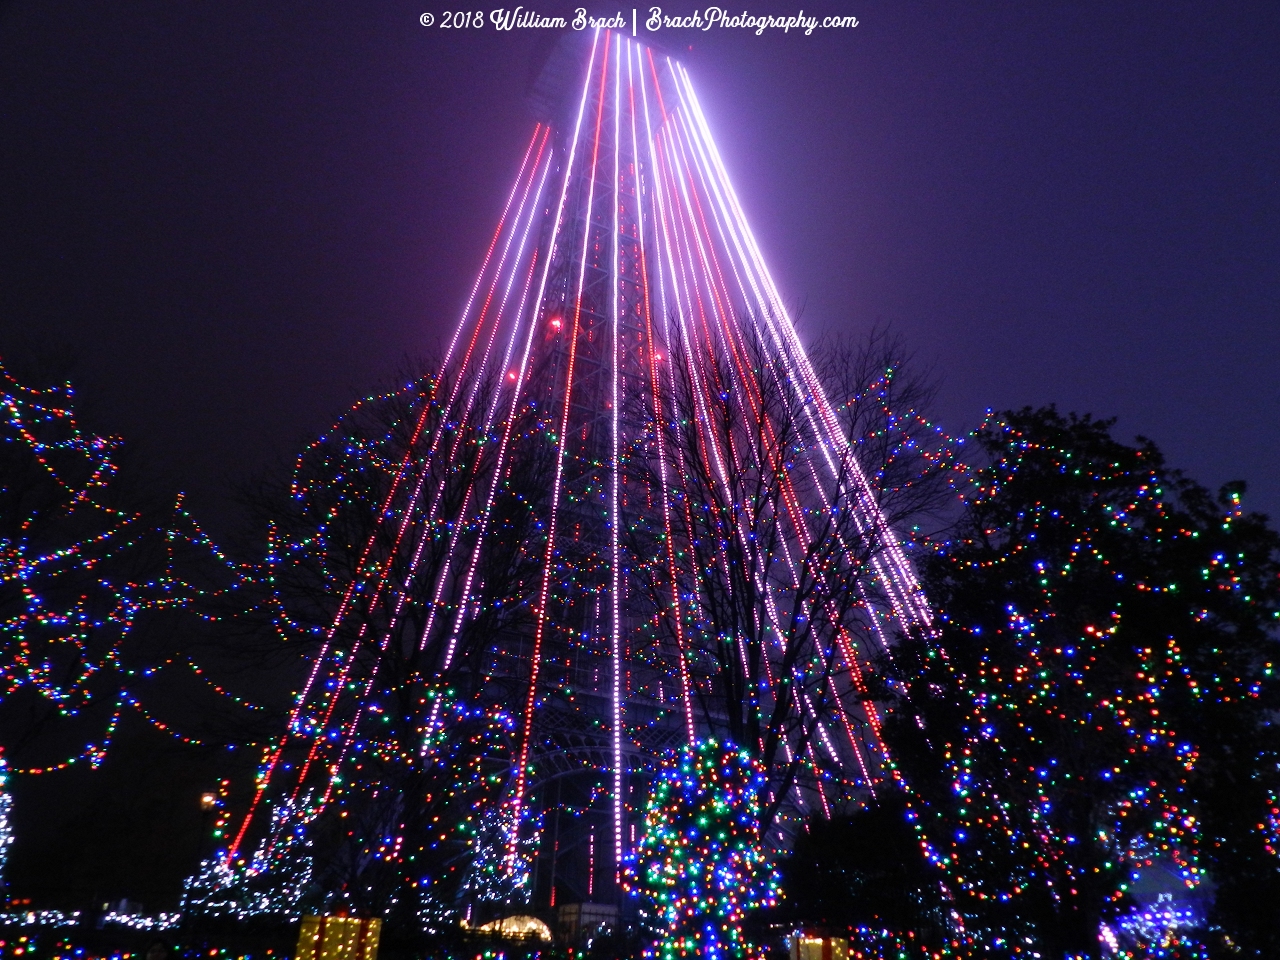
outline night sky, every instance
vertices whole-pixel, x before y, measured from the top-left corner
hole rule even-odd
[[[783,293],[799,310],[802,337],[891,323],[943,379],[935,417],[952,433],[972,428],[985,408],[1047,403],[1118,418],[1120,435],[1149,434],[1192,476],[1213,487],[1237,476],[1250,481],[1250,505],[1280,515],[1280,215],[1280,4],[852,3],[818,0],[806,12],[857,14],[857,30],[759,37],[743,32],[663,34],[684,55],[731,173]],[[0,354],[71,363],[94,429],[128,437],[217,530],[232,523],[231,485],[294,454],[358,397],[384,384],[408,356],[429,356],[455,323],[532,126],[523,102],[537,35],[421,27],[422,4],[78,3],[12,1],[0,7]],[[794,12],[801,4],[752,3],[751,12]],[[573,3],[539,5],[540,13],[572,16]]]

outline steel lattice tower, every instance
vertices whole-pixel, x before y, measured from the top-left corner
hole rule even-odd
[[[371,538],[281,740],[264,764],[252,807],[231,846],[231,857],[272,790],[298,797],[310,788],[316,810],[328,802],[370,719],[362,701],[388,643],[414,642],[431,654],[436,679],[455,671],[486,590],[484,558],[502,532],[494,527],[494,500],[531,461],[541,463],[547,483],[536,530],[519,548],[538,567],[523,615],[484,639],[470,695],[477,704],[505,706],[517,721],[503,803],[516,812],[545,809],[533,899],[614,900],[617,876],[655,760],[671,747],[716,730],[720,717],[706,693],[715,682],[698,638],[713,635],[763,657],[760,683],[746,694],[761,713],[786,702],[811,736],[781,734],[780,754],[802,771],[787,795],[786,808],[800,815],[847,800],[885,776],[876,714],[861,695],[870,654],[888,649],[893,631],[928,629],[928,614],[910,565],[879,511],[875,491],[855,459],[762,258],[683,66],[622,34],[602,31],[561,42],[534,92],[543,109],[473,290],[444,357],[443,422],[473,425],[491,446],[492,471],[454,506],[432,491],[430,464],[448,457],[448,438],[414,434],[417,451],[401,465],[382,511],[385,539],[411,547],[409,564],[394,573]],[[688,565],[698,503],[690,503],[693,455],[735,511],[751,512],[727,479],[750,454],[734,436],[759,437],[762,450],[784,433],[800,455],[778,452],[778,488],[769,519],[778,535],[771,557],[780,573],[745,582],[759,593],[758,616],[737,639],[711,621],[701,572]],[[832,635],[799,658],[783,656],[796,625],[817,618],[832,600],[803,599],[791,580],[848,577],[858,599]],[[826,671],[835,692],[825,707],[806,698],[808,677]],[[717,428],[718,412],[731,396],[743,420],[739,434]],[[403,608],[418,601],[426,618],[404,640]],[[820,541],[836,544],[816,573],[804,568]],[[790,419],[779,424],[765,394],[777,389]],[[440,544],[438,564],[425,566],[428,542]],[[666,592],[637,586],[645,569]],[[286,766],[283,755],[302,746],[306,758]],[[751,537],[746,520],[727,537]]]

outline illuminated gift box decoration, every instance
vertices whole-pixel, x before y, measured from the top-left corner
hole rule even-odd
[[[826,937],[815,934],[802,933],[791,938],[790,960],[848,960],[849,952],[849,940],[841,937]]]
[[[376,960],[382,919],[338,916],[304,916],[301,923],[295,960]]]

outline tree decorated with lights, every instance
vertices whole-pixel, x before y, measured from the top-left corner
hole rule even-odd
[[[1280,891],[1280,864],[1267,852],[1265,826],[1280,756],[1271,716],[1277,704],[1275,623],[1280,607],[1280,540],[1261,518],[1243,513],[1235,487],[1218,501],[1168,467],[1150,442],[1132,448],[1111,438],[1109,422],[1060,415],[1051,409],[1008,414],[989,423],[975,438],[990,462],[976,466],[961,528],[926,568],[928,589],[943,612],[936,639],[903,643],[895,652],[903,695],[887,734],[900,772],[909,787],[909,815],[963,925],[990,947],[1015,955],[1047,950],[1056,955],[1095,955],[1103,943],[1153,956],[1195,956],[1206,897],[1199,893],[1207,876],[1219,886],[1215,917],[1233,942],[1263,957],[1276,937],[1274,912],[1241,910]],[[1150,902],[1173,903],[1163,914],[1174,918],[1155,936]]]
[[[527,906],[532,893],[531,879],[533,859],[540,836],[541,823],[521,824],[515,820],[515,811],[509,806],[491,805],[483,809],[478,818],[467,821],[460,834],[470,841],[470,858],[462,889],[463,897],[472,905]]]
[[[644,952],[645,958],[748,958],[762,955],[760,945],[751,942],[743,927],[749,911],[776,905],[780,896],[777,874],[764,853],[760,831],[761,801],[766,782],[764,767],[745,750],[709,739],[689,746],[660,769],[633,854],[626,860],[623,887],[640,899],[648,921],[662,937]]]
[[[519,857],[487,856],[510,842],[527,843],[537,827],[529,813],[493,820],[511,764],[513,721],[501,690],[484,686],[488,639],[522,617],[528,565],[519,548],[538,501],[536,464],[521,458],[521,474],[491,499],[489,521],[511,539],[487,551],[473,599],[479,608],[446,652],[419,642],[433,606],[423,584],[446,591],[440,564],[449,546],[474,542],[475,528],[457,524],[457,511],[476,496],[476,486],[492,469],[492,449],[477,426],[447,421],[439,396],[460,388],[484,405],[492,383],[455,383],[445,374],[412,377],[354,406],[298,458],[284,493],[267,486],[258,502],[269,521],[267,557],[246,581],[242,595],[254,605],[241,618],[259,627],[257,656],[282,662],[282,672],[303,670],[303,689],[355,695],[335,705],[295,703],[288,720],[290,734],[268,745],[253,805],[262,804],[270,820],[256,837],[220,822],[214,829],[219,848],[188,884],[187,907],[193,914],[297,916],[303,908],[383,916],[396,934],[439,930],[460,916],[461,898],[492,899],[496,888],[518,892],[528,884],[528,863]],[[262,799],[268,780],[316,770],[324,744],[306,743],[306,732],[324,728],[349,736],[341,751],[319,767],[329,776]],[[383,637],[375,647],[362,642],[372,631]],[[380,570],[388,575],[381,583],[364,578]],[[442,445],[450,455],[431,456]]]
[[[137,624],[150,613],[185,608],[234,581],[235,572],[182,507],[182,497],[168,510],[148,504],[120,479],[122,440],[86,432],[77,421],[73,386],[29,387],[0,364],[0,708],[5,724],[11,774],[49,773],[83,763],[96,767],[104,760],[123,713],[130,710],[166,734],[190,741],[144,706],[144,683],[173,661],[153,650],[141,655],[133,640]],[[84,748],[66,753],[65,741],[78,735],[88,740]]]
[[[226,734],[242,723],[247,705],[211,681],[190,653],[210,632],[195,608],[232,587],[240,575],[186,512],[181,495],[168,501],[152,496],[124,441],[87,430],[77,416],[77,395],[69,382],[45,387],[0,365],[0,741],[4,782],[0,796],[0,861],[9,854],[13,817],[41,815],[24,803],[24,780],[87,767],[96,771],[113,753],[121,736],[159,736],[205,751],[237,742]],[[80,848],[84,858],[73,865],[78,875],[104,879],[126,869],[110,851],[113,841],[105,830]],[[94,778],[85,793],[101,788],[102,780]]]

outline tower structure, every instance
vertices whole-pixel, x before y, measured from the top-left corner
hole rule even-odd
[[[236,860],[267,806],[293,805],[302,822],[314,822],[361,779],[362,758],[394,752],[407,767],[431,764],[460,715],[500,716],[505,743],[473,772],[497,784],[471,814],[505,826],[505,871],[524,870],[534,905],[613,899],[655,763],[671,748],[710,734],[733,739],[764,758],[771,770],[771,839],[780,844],[799,817],[840,806],[886,777],[876,712],[863,695],[869,662],[901,630],[926,629],[928,614],[911,568],[787,314],[749,226],[684,66],[623,34],[601,31],[562,41],[534,91],[543,108],[438,377],[414,406],[396,457],[380,456],[386,482],[349,578],[333,585],[334,610],[283,736],[266,753],[252,802],[226,852]],[[379,744],[389,695],[410,701],[423,705],[412,743]],[[423,798],[406,789],[377,816],[383,856]],[[387,662],[410,663],[401,677]]]

